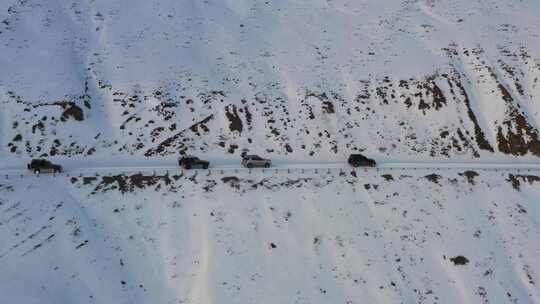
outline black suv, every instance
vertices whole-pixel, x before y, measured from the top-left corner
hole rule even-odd
[[[34,173],[38,174],[42,172],[45,173],[57,173],[62,172],[62,167],[59,165],[54,164],[49,161],[45,159],[33,159],[27,166],[28,169],[33,171]]]
[[[361,167],[359,166],[366,167],[373,167],[377,166],[375,160],[366,157],[360,154],[351,154],[348,159],[348,162],[351,166],[356,167]]]
[[[207,169],[209,166],[209,162],[204,160],[199,159],[198,157],[192,156],[186,156],[179,159],[179,166],[180,166],[186,169],[191,169],[200,168]]]

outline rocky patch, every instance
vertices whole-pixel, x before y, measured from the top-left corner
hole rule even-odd
[[[70,180],[74,184],[80,184],[86,186],[94,186],[93,195],[99,192],[118,191],[122,193],[127,193],[134,192],[137,190],[143,190],[147,188],[153,188],[156,192],[163,187],[167,187],[168,191],[174,192],[180,185],[175,185],[174,181],[176,181],[182,177],[182,175],[171,175],[167,174],[161,175],[145,175],[141,173],[137,174],[127,175],[122,174],[110,176],[82,177],[80,178],[74,177]]]
[[[540,177],[535,175],[529,175],[513,174],[509,174],[507,181],[510,182],[513,188],[519,191],[520,190],[521,182],[528,182],[531,186],[534,182],[538,182],[540,181]]]

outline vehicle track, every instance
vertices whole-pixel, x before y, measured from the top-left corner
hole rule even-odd
[[[80,175],[129,174],[141,173],[150,174],[158,174],[180,172],[204,172],[207,174],[217,173],[244,172],[252,173],[255,172],[274,172],[279,173],[284,171],[290,173],[292,172],[303,173],[310,171],[315,173],[335,170],[340,171],[368,171],[417,170],[446,170],[453,169],[458,170],[519,171],[540,171],[540,163],[494,163],[472,162],[392,162],[380,163],[375,167],[361,167],[353,168],[344,162],[324,163],[292,163],[278,162],[270,168],[258,168],[250,169],[232,164],[221,164],[213,166],[207,169],[200,169],[186,170],[175,165],[133,166],[126,165],[114,166],[91,166],[85,167],[67,166],[63,172],[49,175],[72,176]],[[0,177],[8,178],[11,176],[35,176],[35,174],[25,169],[0,169]]]

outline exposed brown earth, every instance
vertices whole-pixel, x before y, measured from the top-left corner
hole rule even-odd
[[[511,183],[514,189],[518,190],[519,191],[521,186],[521,182],[527,182],[532,185],[535,182],[540,182],[540,177],[535,175],[534,175],[509,174],[507,181]]]

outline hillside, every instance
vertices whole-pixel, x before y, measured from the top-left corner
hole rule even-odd
[[[0,14],[0,240],[0,303],[299,303],[539,303],[540,210],[538,206],[540,171],[540,2],[536,0],[264,0],[90,0],[2,0]],[[44,157],[64,166],[64,173],[34,175],[25,168],[30,158]],[[240,155],[246,152],[272,158],[272,169],[248,170],[239,168]],[[211,162],[210,170],[180,170],[175,161],[180,154],[194,154]],[[359,152],[378,161],[379,167],[353,170],[344,162],[350,153]]]
[[[216,158],[236,158],[245,150],[288,159],[312,159],[322,161],[342,159],[352,151],[360,150],[378,159],[411,160],[482,160],[536,159],[540,154],[538,127],[540,120],[537,100],[540,93],[540,71],[539,2],[530,0],[513,3],[506,1],[366,1],[168,1],[109,1],[75,2],[18,0],[9,2],[7,11],[2,12],[0,58],[3,68],[0,78],[2,102],[2,154],[10,158],[45,156],[108,158],[173,157],[180,152],[197,153]]]
[[[50,176],[11,178],[0,183],[0,235],[4,244],[0,253],[0,296],[4,301],[23,303],[318,303],[538,303],[539,247],[539,177],[533,172],[436,170],[331,171],[269,170],[252,174],[232,171],[220,172],[159,172],[154,175],[133,173],[114,175],[85,175],[73,177]]]

